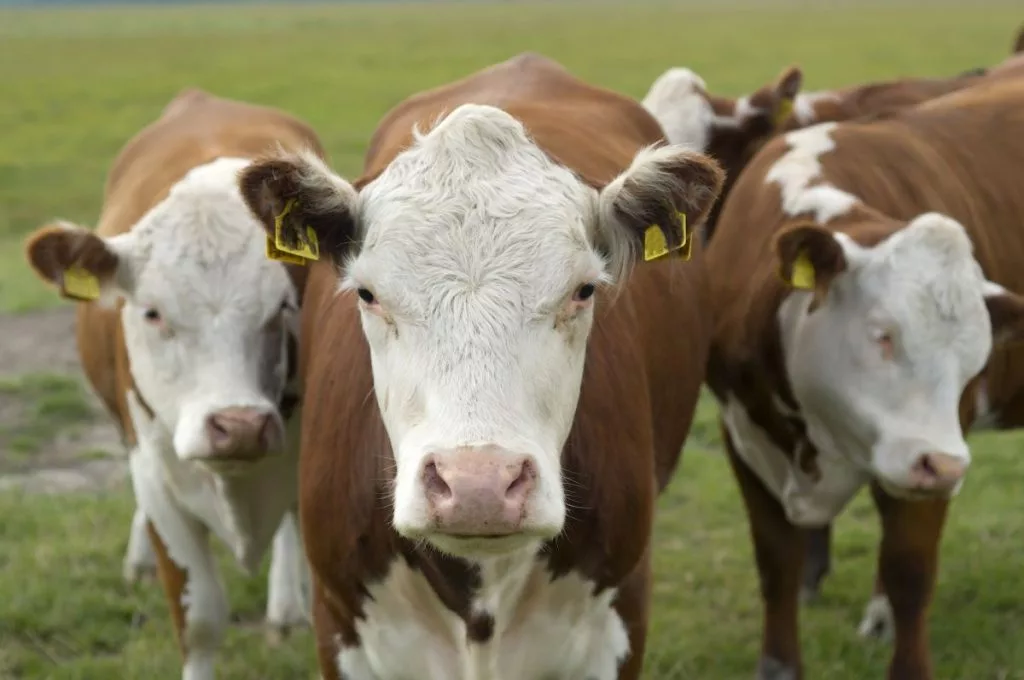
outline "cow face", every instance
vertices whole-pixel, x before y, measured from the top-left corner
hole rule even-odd
[[[412,145],[358,192],[312,157],[272,157],[243,173],[245,199],[269,229],[287,200],[295,198],[292,227],[314,228],[321,245],[342,265],[340,287],[358,297],[359,315],[370,351],[376,396],[395,455],[393,527],[405,537],[428,540],[449,553],[468,557],[505,552],[559,534],[566,516],[560,455],[574,418],[594,309],[607,286],[622,278],[642,247],[645,228],[656,224],[671,245],[683,240],[679,211],[698,223],[714,200],[723,178],[720,168],[698,154],[671,147],[643,150],[628,170],[599,192],[544,154],[511,115],[489,106],[459,106],[427,134],[415,133]]]
[[[291,326],[296,322],[297,295],[283,264],[265,259],[265,236],[241,199],[237,184],[238,171],[249,162],[241,159],[220,159],[192,170],[126,234],[105,238],[83,228],[63,223],[39,229],[28,241],[27,258],[39,275],[61,287],[66,295],[83,297],[82,280],[93,286],[92,296],[105,305],[123,297],[121,317],[132,378],[139,395],[171,436],[179,458],[201,461],[227,471],[280,448],[283,429],[277,406],[285,386]]]
[[[872,247],[861,246],[848,236],[811,225],[794,227],[780,234],[775,244],[784,278],[811,291],[787,297],[779,311],[788,375],[815,444],[834,449],[869,470],[889,492],[902,496],[951,495],[958,490],[971,459],[958,416],[961,397],[969,381],[982,370],[996,341],[1016,332],[1024,315],[1024,300],[987,281],[972,254],[972,246],[962,225],[946,217],[928,212]]]

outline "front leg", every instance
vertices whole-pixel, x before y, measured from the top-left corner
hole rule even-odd
[[[279,644],[289,633],[292,628],[309,625],[311,616],[308,591],[310,578],[307,564],[293,509],[285,515],[274,537],[268,581],[268,597],[266,614],[267,642],[273,646]]]
[[[137,505],[130,527],[129,539],[123,562],[123,576],[128,585],[133,585],[156,573],[156,559],[147,529],[148,522],[144,513]]]
[[[788,521],[782,506],[740,458],[726,428],[722,428],[727,454],[744,499],[754,546],[764,607],[762,650],[756,680],[800,680],[803,676],[798,627],[799,598],[804,554],[804,533]]]
[[[873,485],[872,492],[881,515],[883,533],[879,558],[879,577],[892,609],[895,632],[895,645],[888,676],[892,680],[932,680],[933,675],[928,638],[927,616],[937,576],[940,542],[949,503],[946,499],[908,501],[894,498]]]
[[[805,530],[806,542],[806,550],[803,581],[801,592],[801,602],[813,602],[819,597],[822,583],[831,570],[831,549],[832,523],[823,527]]]

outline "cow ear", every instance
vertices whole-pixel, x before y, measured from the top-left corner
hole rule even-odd
[[[1024,297],[1011,292],[999,285],[990,281],[985,281],[984,297],[991,321],[994,345],[1015,343],[1024,340]]]
[[[771,112],[773,129],[779,129],[792,113],[795,100],[802,86],[802,70],[795,66],[791,66],[781,74],[772,88]]]
[[[242,196],[249,209],[262,224],[268,235],[268,256],[294,262],[297,255],[301,261],[319,259],[322,253],[338,262],[350,251],[357,239],[356,215],[357,191],[352,185],[331,171],[319,156],[312,152],[288,153],[284,151],[257,159],[239,174],[239,184]]]
[[[131,238],[130,234],[105,239],[88,229],[67,222],[59,221],[38,229],[27,237],[25,244],[25,256],[33,271],[43,280],[57,287],[63,298],[79,301],[99,301],[108,303],[129,292],[131,273],[128,248]]]
[[[599,196],[599,240],[617,280],[621,280],[641,252],[644,260],[658,259],[680,248],[688,254],[697,227],[704,220],[720,193],[725,175],[720,165],[709,157],[680,145],[644,148],[637,154],[629,168],[604,187]]]
[[[790,287],[814,292],[816,300],[820,301],[825,297],[832,282],[837,276],[849,268],[849,262],[844,245],[833,232],[812,223],[790,226],[777,234],[774,241],[773,249],[778,262],[777,270],[782,280]]]

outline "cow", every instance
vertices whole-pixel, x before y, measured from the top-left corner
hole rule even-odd
[[[236,178],[253,158],[277,147],[323,153],[315,132],[306,123],[275,109],[221,98],[194,88],[177,94],[157,119],[139,132],[119,151],[107,178],[102,209],[95,231],[60,220],[39,229],[26,239],[26,258],[36,273],[66,298],[77,301],[76,337],[83,373],[119,428],[129,451],[128,461],[137,504],[126,565],[153,549],[183,660],[183,679],[213,679],[215,656],[228,624],[229,606],[210,551],[209,533],[225,542],[242,568],[252,573],[273,542],[267,609],[268,633],[274,636],[309,621],[309,604],[303,589],[308,576],[297,526],[297,448],[285,428],[297,406],[298,311],[306,274],[304,264],[268,260],[264,232],[243,201]]]
[[[551,677],[632,680],[641,677],[651,583],[651,531],[655,500],[676,467],[703,381],[708,313],[701,248],[692,235],[719,192],[724,175],[716,162],[686,148],[664,144],[660,125],[633,99],[585,83],[548,58],[527,52],[448,84],[410,96],[385,115],[370,141],[362,176],[350,184],[311,154],[271,154],[242,172],[242,193],[267,230],[293,249],[317,246],[321,255],[310,271],[302,317],[301,373],[304,389],[299,515],[313,582],[313,621],[324,680],[538,680]]]
[[[706,221],[703,237],[706,241],[711,238],[723,203],[740,173],[761,146],[776,135],[822,122],[848,120],[870,116],[910,106],[975,84],[985,73],[985,69],[974,69],[950,78],[907,78],[812,92],[801,92],[803,76],[800,68],[790,65],[774,81],[741,98],[730,98],[709,93],[704,79],[689,69],[680,67],[670,68],[656,79],[641,103],[659,120],[670,143],[688,145],[711,156],[721,163],[727,174],[725,185],[717,203]]]
[[[893,680],[933,679],[927,635],[927,614],[937,575],[939,546],[948,505],[960,489],[971,460],[964,432],[978,424],[1020,425],[1020,412],[1011,408],[1020,385],[1006,366],[1021,358],[1007,343],[1024,331],[1024,298],[1008,291],[1024,289],[1017,253],[1024,247],[1018,227],[1024,204],[1012,169],[1022,160],[1024,78],[986,82],[870,121],[830,122],[790,132],[767,143],[746,168],[726,201],[707,254],[716,319],[706,380],[719,404],[726,451],[747,508],[764,603],[764,632],[758,678],[796,680],[803,676],[797,626],[804,537],[799,527],[819,527],[832,521],[860,489],[869,486],[883,525],[876,586],[865,620],[889,610],[896,643],[888,671]]]

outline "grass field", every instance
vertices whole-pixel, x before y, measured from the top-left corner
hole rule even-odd
[[[582,77],[639,97],[654,78],[670,65],[687,65],[703,75],[712,90],[734,95],[754,89],[794,62],[803,65],[807,90],[904,75],[947,75],[1003,59],[1022,18],[1019,8],[977,1],[967,6],[836,4],[828,8],[750,0],[746,3],[681,2],[670,5],[526,4],[275,6],[0,11],[0,309],[9,314],[56,306],[56,298],[34,281],[21,261],[20,240],[31,229],[56,215],[91,225],[98,212],[105,171],[120,146],[185,86],[199,86],[223,95],[280,106],[304,117],[319,131],[338,170],[357,173],[366,142],[382,113],[406,96],[529,48],[556,58]],[[0,679],[178,678],[179,664],[158,586],[125,587],[119,569],[133,503],[126,484],[114,492],[55,496],[0,491]],[[680,472],[661,503],[657,531],[655,600],[646,678],[729,680],[753,677],[760,633],[760,605],[744,514],[719,446],[713,404],[704,400]],[[1010,433],[974,436],[975,466],[947,526],[940,589],[933,609],[932,644],[941,680],[1024,680],[1024,512],[1018,491],[1024,487],[1024,440]],[[872,583],[878,525],[866,497],[860,497],[836,526],[835,569],[818,604],[805,609],[802,631],[809,679],[848,680],[883,677],[889,648],[857,639],[854,630]],[[225,679],[313,678],[312,638],[301,632],[276,651],[265,648],[257,627],[264,603],[265,579],[246,580],[227,562],[224,569],[237,620],[219,666]],[[0,424],[0,460],[24,464],[55,435],[45,423],[72,426],[83,418],[83,401],[61,376],[18,375],[20,363],[0,366],[0,420],[7,401],[18,400],[18,422]]]

